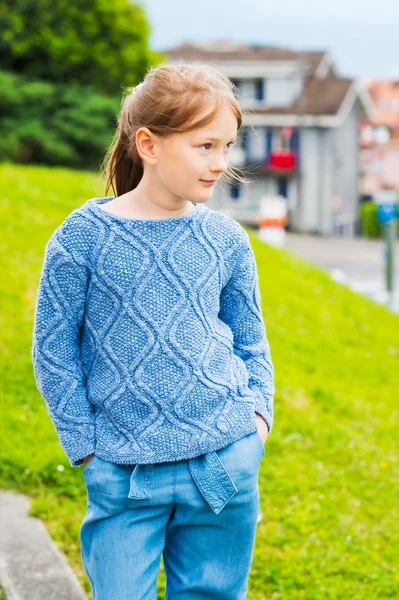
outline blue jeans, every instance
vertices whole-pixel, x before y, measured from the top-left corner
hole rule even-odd
[[[259,508],[258,472],[265,448],[257,430],[223,448],[191,459],[151,464],[121,465],[106,461],[95,455],[83,469],[88,497],[87,510],[80,529],[80,536],[83,564],[90,581],[94,600],[157,600],[157,579],[162,553],[167,585],[166,600],[242,600],[246,598],[254,546]]]

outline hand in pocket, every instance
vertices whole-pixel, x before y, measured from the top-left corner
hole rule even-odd
[[[266,441],[268,436],[269,431],[267,423],[259,413],[255,413],[258,428],[258,432],[264,444],[265,444]]]
[[[83,459],[84,467],[86,467],[90,461],[91,461],[94,456],[94,453],[93,453],[89,455]]]

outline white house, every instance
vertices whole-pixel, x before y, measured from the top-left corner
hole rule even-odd
[[[261,196],[281,194],[287,199],[289,214],[288,230],[324,234],[344,233],[351,236],[356,234],[359,215],[359,122],[372,114],[373,104],[365,90],[353,80],[338,76],[331,54],[327,52],[298,52],[286,49],[221,41],[196,43],[186,43],[164,51],[170,63],[182,60],[208,62],[216,67],[233,81],[239,89],[240,101],[245,113],[243,126],[238,140],[231,153],[231,163],[245,168],[251,179],[250,186],[217,186],[208,205],[241,220],[256,223]]]

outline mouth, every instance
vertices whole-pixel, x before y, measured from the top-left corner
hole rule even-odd
[[[209,185],[215,185],[218,180],[216,179],[214,180],[199,180],[202,182]]]

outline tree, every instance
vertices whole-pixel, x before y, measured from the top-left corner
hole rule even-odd
[[[0,1],[0,69],[17,72],[33,78],[51,82],[78,85],[90,85],[105,93],[118,94],[122,87],[136,85],[145,74],[149,65],[163,62],[164,56],[150,50],[148,46],[150,27],[143,7],[139,4],[131,4],[127,0],[9,0]]]

